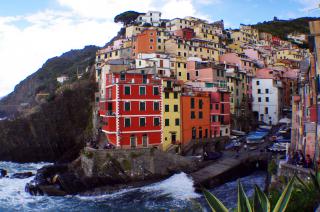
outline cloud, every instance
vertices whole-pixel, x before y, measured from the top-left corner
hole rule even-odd
[[[19,18],[0,17],[0,56],[1,60],[0,79],[0,96],[5,95],[13,90],[14,85],[38,69],[47,59],[61,54],[72,49],[78,49],[90,44],[98,45],[102,46],[118,32],[120,26],[109,21],[98,21],[82,18],[74,18],[69,14],[61,12],[47,11]],[[17,26],[15,22],[20,20],[28,22],[26,27],[22,28]]]
[[[309,11],[314,9],[319,8],[319,2],[320,4],[319,0],[294,0],[297,2],[302,5],[303,8],[299,10],[301,11],[304,12],[309,12]]]
[[[122,12],[129,10],[133,10],[141,12],[145,12],[149,10],[159,10],[163,13],[162,18],[170,18],[192,16],[207,18],[204,14],[199,13],[196,7],[198,1],[194,0],[140,0],[138,1],[130,0],[56,0],[58,6],[54,9],[50,8],[46,8],[33,14],[17,14],[17,16],[12,16],[0,17],[0,56],[1,60],[0,77],[0,96],[5,95],[12,91],[15,85],[38,69],[49,58],[60,55],[64,52],[74,49],[78,49],[90,44],[101,46],[110,40],[117,33],[121,26],[113,22],[114,16]],[[204,4],[221,2],[219,0],[200,0],[200,3]]]

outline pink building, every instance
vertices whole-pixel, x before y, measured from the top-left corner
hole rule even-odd
[[[188,80],[195,81],[200,81],[204,82],[211,83],[216,87],[221,87],[226,88],[226,82],[227,84],[226,77],[226,71],[224,67],[224,65],[215,65],[214,63],[201,61],[188,61],[187,66],[187,76]]]

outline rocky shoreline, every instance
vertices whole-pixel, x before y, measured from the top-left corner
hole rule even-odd
[[[87,195],[92,195],[103,194],[130,187],[138,187],[150,184],[164,179],[176,173],[183,172],[189,173],[196,170],[201,166],[194,161],[178,155],[167,153],[152,148],[146,149],[129,151],[127,150],[100,150],[86,149],[78,159],[68,164],[58,164],[46,166],[38,170],[33,180],[25,185],[25,191],[33,195],[42,195],[59,196],[80,194]]]

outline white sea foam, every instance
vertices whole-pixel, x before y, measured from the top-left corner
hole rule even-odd
[[[159,191],[163,194],[165,194],[169,195],[173,198],[183,200],[195,198],[197,198],[201,196],[195,192],[194,184],[193,180],[184,173],[180,173],[174,175],[167,179],[158,183],[157,183],[140,188],[145,191]]]

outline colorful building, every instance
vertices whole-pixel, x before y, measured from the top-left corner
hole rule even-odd
[[[162,106],[161,89],[162,91],[161,80],[155,79],[153,74],[145,74],[134,71],[133,73],[127,72],[106,74],[106,87],[105,98],[100,100],[100,115],[102,118],[104,123],[102,130],[105,134],[107,141],[118,148],[129,148],[146,147],[159,146],[161,143],[162,128],[161,130],[162,122],[161,115]]]
[[[167,150],[173,145],[179,144],[181,141],[181,83],[176,80],[168,78],[163,78],[162,81],[163,88],[162,97],[162,120],[163,118],[162,126],[163,132],[162,139],[162,149]]]
[[[210,131],[211,127],[210,120],[210,98],[207,94],[199,92],[189,92],[185,93],[182,93],[181,100],[181,118],[182,120],[181,125],[181,135],[182,145],[184,146],[191,142],[192,140],[196,141],[200,141],[202,139],[206,139],[210,137]]]

